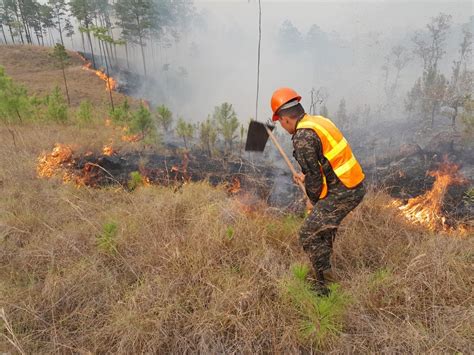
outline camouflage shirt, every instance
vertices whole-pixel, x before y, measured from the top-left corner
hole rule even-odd
[[[324,173],[328,186],[328,196],[333,194],[333,197],[344,199],[350,193],[350,189],[346,188],[335,174],[327,159],[323,155],[322,143],[318,135],[311,129],[298,129],[292,138],[294,151],[293,155],[299,164],[305,177],[305,186],[307,194],[312,203],[315,204],[319,199],[322,188],[323,178],[321,168]]]

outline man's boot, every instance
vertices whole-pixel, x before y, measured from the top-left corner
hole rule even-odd
[[[311,289],[317,294],[320,296],[327,296],[329,293],[329,289],[327,288],[327,284],[324,280],[323,274],[320,272],[316,272],[316,277],[308,277],[307,279],[311,285]]]
[[[335,276],[332,270],[332,268],[330,268],[323,271],[322,274],[324,281],[325,284],[335,283],[337,281]]]

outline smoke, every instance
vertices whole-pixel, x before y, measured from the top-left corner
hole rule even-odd
[[[431,18],[443,12],[453,15],[453,24],[447,42],[447,52],[442,63],[442,68],[449,73],[451,62],[455,58],[461,38],[460,24],[468,23],[472,8],[470,2],[439,2],[421,3],[393,1],[351,2],[272,2],[262,1],[262,47],[260,87],[259,118],[266,119],[270,116],[269,99],[274,89],[281,86],[294,87],[303,97],[303,105],[309,110],[311,89],[323,88],[327,93],[327,104],[330,116],[336,112],[339,101],[344,97],[350,112],[357,106],[371,105],[372,112],[386,101],[384,90],[384,76],[381,68],[392,47],[402,44],[410,54],[412,49],[411,38],[415,30],[423,30]],[[197,17],[188,25],[189,31],[183,34],[178,42],[163,43],[147,47],[147,59],[152,69],[143,85],[132,94],[149,99],[152,103],[168,105],[175,114],[193,122],[203,120],[212,112],[214,107],[224,102],[232,102],[240,120],[244,123],[255,114],[258,25],[258,2],[252,1],[195,2]],[[401,72],[396,94],[400,103],[421,72],[421,62],[413,58]],[[133,68],[140,73],[141,67],[140,57],[133,56]],[[309,42],[308,33],[313,25],[317,25],[314,42]],[[281,32],[285,21],[293,26],[286,35]],[[401,106],[395,117],[403,117]]]

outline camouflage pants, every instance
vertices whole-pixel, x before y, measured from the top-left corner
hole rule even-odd
[[[315,271],[318,283],[325,284],[323,272],[331,268],[330,259],[332,252],[333,241],[335,237],[338,227],[346,215],[356,207],[362,200],[366,190],[362,184],[356,188],[351,190],[346,190],[342,192],[329,194],[326,198],[317,202],[311,213],[305,221],[300,231],[300,241],[304,250],[308,255]]]

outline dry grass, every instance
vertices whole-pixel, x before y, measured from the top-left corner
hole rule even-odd
[[[42,149],[49,149],[56,141],[99,145],[107,139],[107,132],[63,126],[27,126],[16,128],[23,139],[15,151],[5,130],[0,130],[0,308],[4,308],[3,336],[0,341],[0,351],[35,353],[106,353],[181,353],[185,352],[226,353],[285,353],[328,351],[338,353],[422,353],[473,353],[473,239],[433,234],[407,225],[392,208],[386,208],[388,196],[371,192],[360,207],[348,217],[336,240],[334,261],[344,294],[350,299],[344,310],[342,328],[316,349],[314,341],[301,336],[301,322],[306,319],[287,298],[281,284],[291,276],[291,264],[308,262],[297,241],[297,231],[302,219],[271,214],[263,208],[248,214],[222,190],[203,184],[187,185],[177,191],[159,187],[141,187],[132,193],[117,189],[79,189],[56,180],[40,180],[35,177],[35,160]]]

